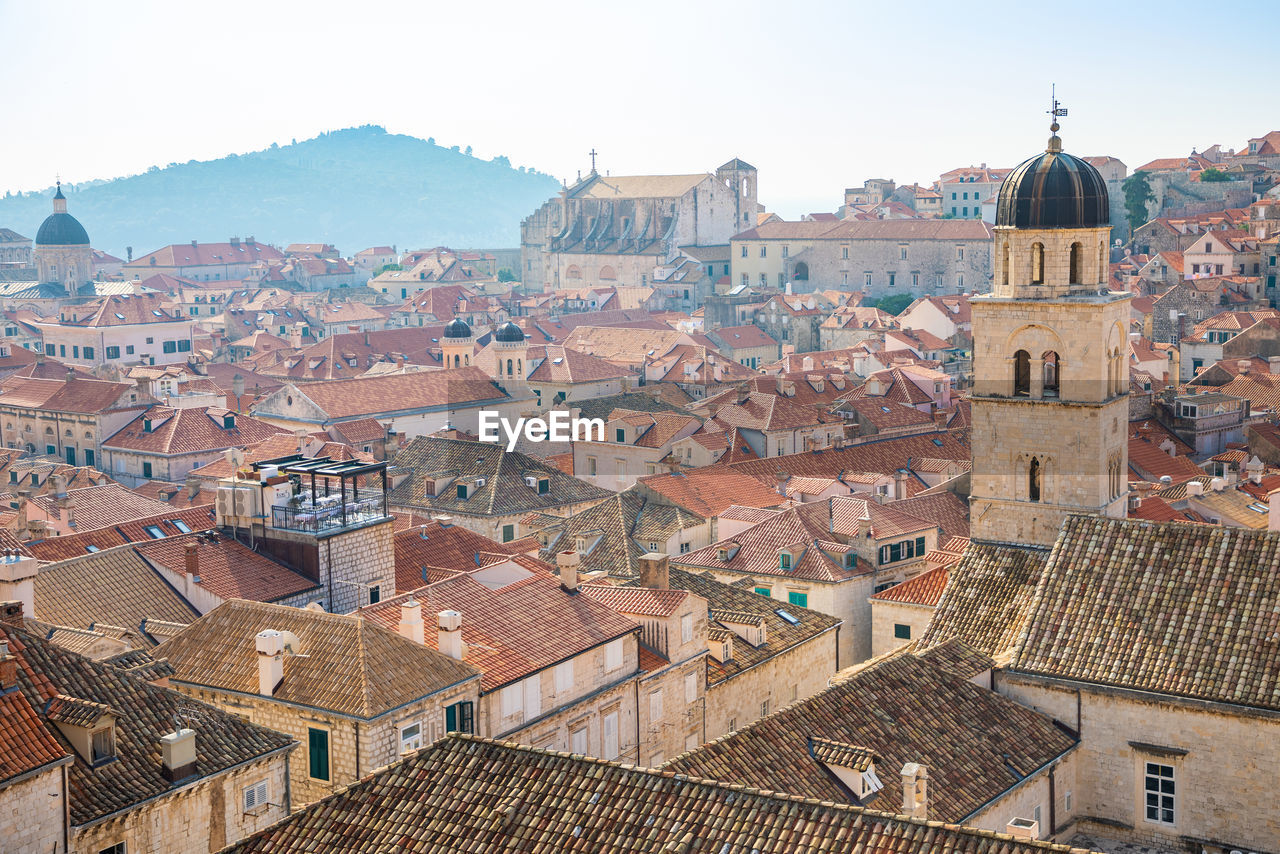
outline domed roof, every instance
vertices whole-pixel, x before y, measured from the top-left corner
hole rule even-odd
[[[1106,226],[1109,222],[1109,202],[1105,182],[1095,167],[1084,160],[1062,152],[1060,139],[1055,135],[1050,140],[1047,151],[1020,164],[1007,176],[998,193],[995,225],[1020,228],[1088,228]]]
[[[469,338],[473,335],[471,328],[466,322],[459,318],[454,318],[445,328],[443,334],[444,338],[457,339]]]
[[[59,184],[54,199],[54,213],[45,219],[38,231],[35,240],[36,246],[85,245],[91,243],[86,231],[76,218],[66,212],[66,201]]]
[[[522,342],[526,339],[524,333],[514,322],[508,321],[500,327],[495,334],[495,339],[497,342],[510,343]]]

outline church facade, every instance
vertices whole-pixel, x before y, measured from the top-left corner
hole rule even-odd
[[[594,171],[550,200],[521,222],[521,281],[530,291],[597,286],[652,286],[655,268],[678,257],[680,247],[728,245],[731,236],[755,225],[757,210],[757,169],[736,158],[711,173],[652,176],[607,176]]]
[[[1090,163],[1062,152],[1056,124],[1046,152],[1019,165],[1000,188],[994,243],[994,284],[992,292],[971,299],[974,338],[973,461],[971,488],[971,533],[978,540],[1049,546],[1069,512],[1087,512],[1123,518],[1127,491],[1127,432],[1128,410],[1127,328],[1131,295],[1108,290],[1108,199],[1104,180]]]

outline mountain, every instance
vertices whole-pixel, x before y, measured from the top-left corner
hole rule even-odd
[[[560,190],[560,183],[545,173],[513,168],[505,156],[487,161],[410,136],[389,133],[375,125],[328,132],[310,140],[215,160],[156,167],[136,176],[64,186],[69,211],[86,227],[94,247],[124,258],[126,246],[132,246],[135,258],[160,246],[191,241],[224,241],[236,235],[282,246],[294,242],[328,242],[348,255],[367,247],[386,244],[402,249],[446,245],[456,248],[513,247],[519,243],[519,221]],[[0,225],[32,238],[51,208],[52,189],[0,199]]]

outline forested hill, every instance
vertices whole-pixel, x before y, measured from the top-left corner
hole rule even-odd
[[[550,175],[512,167],[505,156],[488,161],[414,137],[389,133],[375,125],[329,132],[313,139],[217,160],[174,164],[129,177],[64,186],[69,211],[86,227],[94,247],[125,258],[125,246],[131,246],[136,257],[163,245],[192,241],[224,241],[233,236],[253,236],[260,242],[282,245],[295,242],[334,243],[346,256],[369,246],[387,244],[402,249],[445,245],[457,248],[518,246],[520,220],[561,189]],[[0,198],[0,224],[32,239],[42,221],[52,211],[50,190]]]

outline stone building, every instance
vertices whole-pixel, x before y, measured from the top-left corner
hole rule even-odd
[[[1062,152],[1056,122],[1046,152],[1017,166],[1001,187],[996,228],[994,290],[970,300],[974,340],[974,385],[971,399],[973,458],[971,508],[974,539],[1051,544],[1066,513],[1077,509],[1123,517],[1127,490],[1128,326],[1131,294],[1108,291],[1108,205],[1105,184],[1092,165]],[[1046,436],[1061,436],[1061,442],[1046,444]]]
[[[173,667],[172,688],[273,731],[285,733],[302,746],[290,767],[290,789],[295,805],[309,804],[361,778],[369,770],[384,766],[461,726],[478,697],[480,673],[473,667],[362,618],[233,599],[215,608],[153,651]],[[410,617],[422,625],[421,604]]]
[[[30,268],[33,263],[32,240],[8,228],[0,228],[0,267]]]
[[[71,464],[96,465],[101,451],[101,443],[155,402],[154,398],[127,383],[115,383],[70,376],[66,381],[12,376],[0,382],[0,429],[6,447],[59,457]]]
[[[100,664],[64,650],[15,624],[21,623],[21,605],[6,603],[0,630],[0,725],[5,747],[0,786],[0,829],[7,852],[52,851],[85,854],[155,851],[217,851],[288,816],[292,807],[287,779],[290,753],[298,745],[292,738],[159,687],[169,671],[164,664],[154,662],[127,673],[128,664]]]
[[[564,190],[521,223],[522,284],[531,291],[608,284],[649,286],[655,268],[677,257],[681,247],[724,245],[731,236],[755,221],[757,210],[757,169],[736,158],[719,167],[715,173],[657,176],[608,176],[595,171]]]

